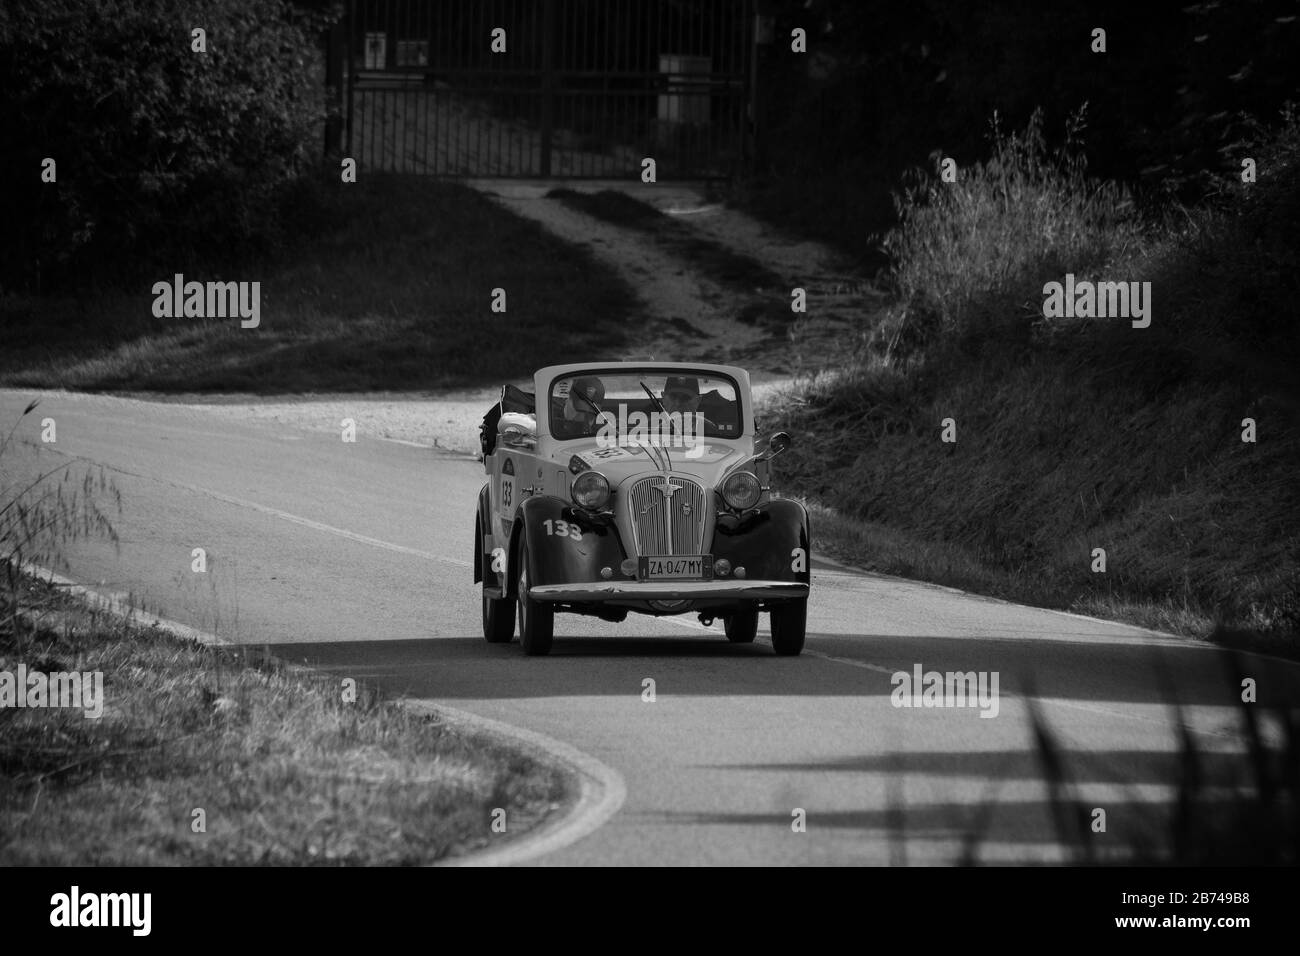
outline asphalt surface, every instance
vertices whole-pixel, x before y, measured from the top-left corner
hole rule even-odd
[[[386,692],[441,703],[563,741],[621,774],[628,795],[618,814],[586,837],[539,859],[542,864],[829,864],[953,862],[968,845],[987,862],[1062,859],[1063,850],[1028,717],[1033,699],[1054,734],[1084,810],[1105,809],[1107,831],[1085,837],[1099,855],[1117,854],[1164,827],[1178,772],[1174,696],[1211,778],[1242,779],[1245,738],[1234,706],[1240,692],[1216,649],[1115,624],[1004,603],[943,588],[822,566],[814,570],[807,649],[800,658],[779,659],[764,642],[736,647],[692,618],[632,618],[619,626],[571,616],[557,616],[555,650],[548,658],[525,658],[518,645],[489,645],[481,638],[479,597],[470,568],[476,495],[484,477],[480,463],[359,434],[355,443],[269,423],[232,421],[200,410],[97,396],[46,392],[0,461],[5,486],[74,458],[73,476],[101,467],[122,495],[118,549],[92,538],[66,544],[64,574],[107,592],[126,593],[163,616],[381,686]],[[892,674],[925,670],[998,673],[997,716],[983,718],[979,707],[903,708],[891,704]],[[1254,656],[1245,663],[1264,705],[1300,701],[1300,667]],[[6,431],[35,392],[0,391],[0,419]],[[57,442],[39,443],[43,418],[56,419]],[[208,572],[192,572],[193,548],[205,548]],[[805,811],[806,831],[795,832],[796,809]],[[655,701],[644,700],[645,680],[654,680]]]

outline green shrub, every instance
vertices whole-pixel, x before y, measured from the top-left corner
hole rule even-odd
[[[0,120],[7,143],[0,160],[0,193],[7,227],[0,236],[0,285],[36,290],[180,270],[197,257],[217,263],[256,253],[276,237],[273,196],[298,172],[316,145],[312,137],[323,114],[324,90],[316,71],[316,39],[325,17],[301,12],[282,0],[23,0],[0,8]],[[57,162],[57,183],[42,183],[42,160],[48,156]],[[192,51],[191,30],[206,30],[206,53]]]

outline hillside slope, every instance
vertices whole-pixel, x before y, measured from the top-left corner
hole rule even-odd
[[[783,461],[783,480],[841,513],[867,522],[857,559],[877,569],[1057,606],[1127,617],[1147,625],[1293,647],[1300,618],[1300,440],[1297,427],[1300,256],[1300,140],[1294,120],[1258,161],[1259,182],[1229,186],[1218,204],[1181,215],[1176,226],[1137,222],[1124,191],[1096,184],[1044,149],[1037,130],[999,141],[994,157],[950,188],[934,183],[907,202],[902,227],[890,238],[900,305],[843,369],[804,384],[790,396],[782,417],[805,438]],[[1125,319],[1045,320],[1043,286],[1069,273],[1086,280],[1151,281],[1152,322],[1142,329]],[[942,441],[943,421],[952,418],[956,442]],[[1255,421],[1256,441],[1243,441],[1246,418]],[[1105,573],[1094,569],[1097,548],[1106,551]]]

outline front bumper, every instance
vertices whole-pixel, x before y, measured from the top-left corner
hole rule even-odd
[[[529,588],[529,596],[535,601],[572,603],[609,601],[734,599],[739,600],[789,600],[805,598],[809,595],[809,585],[804,583],[763,580],[731,580],[727,581],[669,582],[654,582],[616,581],[536,586]]]

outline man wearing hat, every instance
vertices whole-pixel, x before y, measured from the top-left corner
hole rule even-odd
[[[699,408],[701,397],[698,378],[688,376],[670,376],[666,380],[661,400],[666,411],[670,413],[694,414]]]
[[[574,379],[555,420],[555,430],[557,437],[570,438],[589,436],[595,433],[597,412],[590,402],[600,405],[605,395],[604,383],[596,376],[581,376]]]
[[[720,437],[729,437],[740,432],[735,403],[724,399],[716,388],[701,394],[699,379],[693,376],[669,376],[666,380],[661,399],[665,409],[669,414],[680,413],[685,417],[699,413],[712,432]]]

